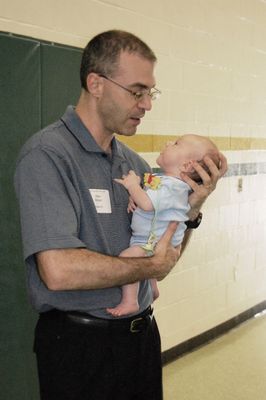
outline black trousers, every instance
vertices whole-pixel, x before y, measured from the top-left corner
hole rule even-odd
[[[160,338],[156,322],[154,318],[143,331],[136,333],[124,330],[104,328],[86,326],[60,318],[48,318],[41,315],[36,327],[34,348],[37,358],[41,400],[162,400],[162,378]]]

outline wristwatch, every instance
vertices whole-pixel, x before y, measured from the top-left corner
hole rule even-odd
[[[191,221],[190,220],[186,221],[185,222],[185,223],[187,227],[187,229],[194,229],[198,228],[202,220],[202,214],[200,211],[199,213],[195,220]]]

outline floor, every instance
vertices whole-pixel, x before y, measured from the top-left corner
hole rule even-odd
[[[165,366],[163,371],[164,375],[164,400],[266,400],[266,312],[265,311],[210,343],[188,354]]]

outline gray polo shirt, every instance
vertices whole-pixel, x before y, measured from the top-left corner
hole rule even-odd
[[[86,312],[107,318],[112,317],[104,311],[108,307],[112,307],[119,303],[121,298],[121,287],[92,290],[52,291],[45,286],[40,278],[35,259],[35,253],[43,250],[65,248],[85,248],[105,254],[115,256],[129,246],[130,234],[130,216],[127,212],[128,193],[122,186],[115,182],[113,178],[119,178],[131,169],[141,176],[150,169],[147,163],[133,151],[115,138],[112,142],[112,157],[106,154],[96,143],[77,115],[73,107],[69,106],[61,119],[31,137],[23,147],[19,156],[15,176],[15,186],[20,208],[22,236],[24,253],[27,269],[27,281],[30,300],[35,309],[42,312],[55,308],[63,310],[74,310]],[[141,311],[151,303],[152,299],[149,283],[145,281],[140,284],[139,298]]]

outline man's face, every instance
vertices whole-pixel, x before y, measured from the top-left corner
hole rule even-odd
[[[146,92],[146,93],[140,100],[136,100],[132,94],[107,79],[102,77],[104,86],[102,95],[98,103],[98,111],[105,131],[112,134],[115,133],[128,136],[134,135],[141,120],[144,116],[146,112],[152,109],[151,99],[147,92],[149,90],[155,86],[155,81],[153,73],[154,67],[154,63],[141,57],[136,54],[131,54],[127,52],[123,52],[120,56],[118,67],[116,71],[113,75],[108,77],[117,83],[134,92]]]

